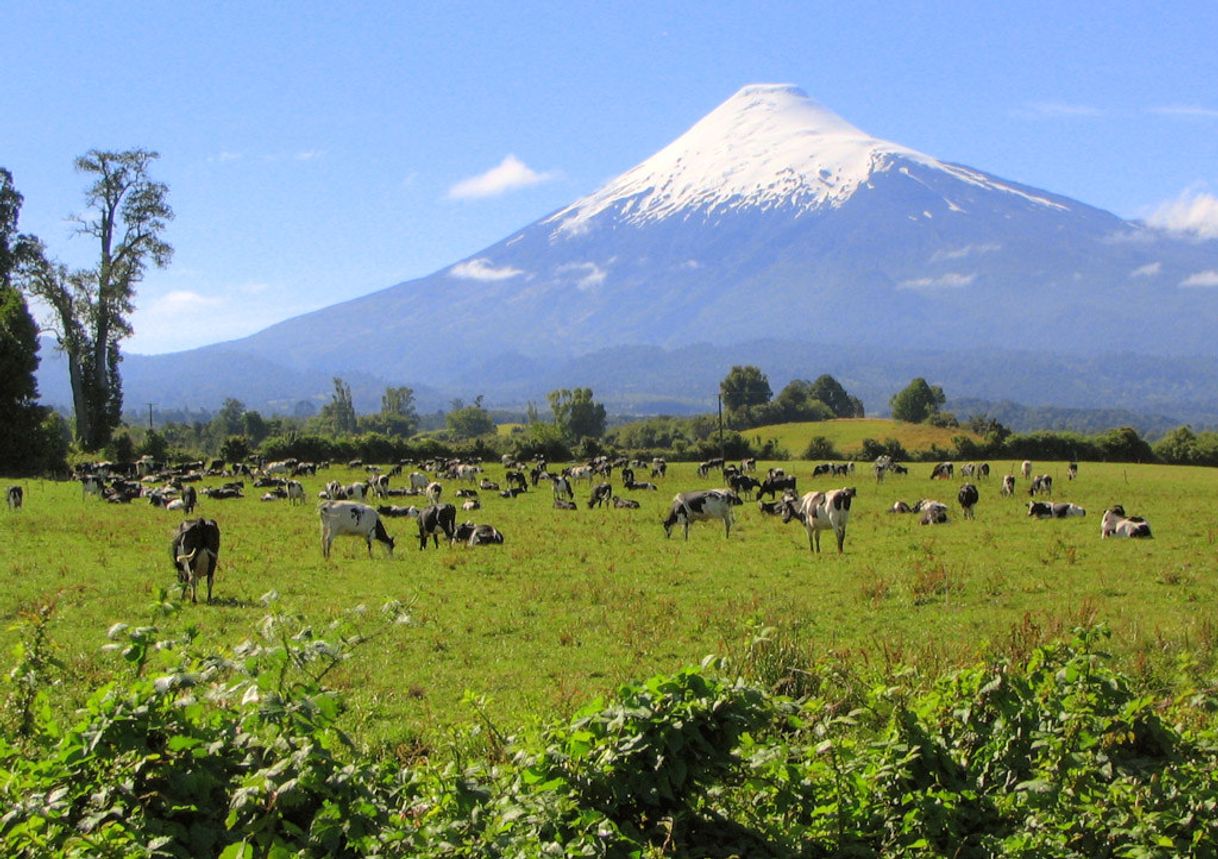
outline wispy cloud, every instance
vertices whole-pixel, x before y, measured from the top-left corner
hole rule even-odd
[[[1150,113],[1165,116],[1188,118],[1194,118],[1213,119],[1218,118],[1218,108],[1213,108],[1196,105],[1168,105],[1150,108]]]
[[[532,169],[513,154],[508,154],[500,164],[480,174],[459,181],[450,188],[447,195],[451,199],[477,199],[497,196],[513,191],[543,183],[555,179],[559,174],[555,171],[539,172]]]
[[[1142,266],[1131,271],[1130,277],[1136,278],[1157,276],[1162,271],[1162,264],[1159,260]]]
[[[490,260],[483,258],[476,258],[454,265],[449,271],[449,276],[454,278],[481,281],[498,281],[512,278],[524,273],[523,271],[510,266],[494,267]]]
[[[208,162],[217,163],[227,163],[241,160],[244,156],[240,153],[227,151],[222,151],[207,158]]]
[[[1094,106],[1059,102],[1031,102],[1010,111],[1014,116],[1027,119],[1061,119],[1098,118],[1105,115],[1105,111]]]
[[[294,154],[293,158],[298,161],[310,161],[318,159],[325,155],[325,150],[303,150]]]
[[[947,273],[941,276],[910,279],[898,283],[898,288],[921,290],[932,290],[961,288],[969,285],[976,279],[976,274]]]
[[[556,271],[561,275],[576,275],[576,287],[581,290],[588,290],[600,285],[605,281],[608,271],[592,262],[566,264],[558,267]]]
[[[1000,250],[1002,246],[997,243],[984,243],[980,244],[971,244],[963,247],[944,250],[935,252],[930,259],[931,262],[936,262],[961,259],[971,255],[994,252]]]
[[[1184,279],[1179,285],[1182,287],[1218,287],[1218,270],[1204,270],[1193,274]]]
[[[1189,189],[1176,198],[1165,202],[1158,206],[1146,219],[1147,223],[1160,229],[1191,235],[1204,239],[1218,239],[1218,196],[1202,191]]]

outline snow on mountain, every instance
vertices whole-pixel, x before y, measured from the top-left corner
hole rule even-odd
[[[930,167],[981,187],[1013,194],[1050,208],[1064,208],[1060,203],[1013,188],[980,173],[945,163],[912,149],[872,137],[810,98],[803,90],[788,84],[759,84],[744,87],[664,149],[593,193],[545,220],[555,226],[555,236],[578,234],[596,217],[614,208],[621,219],[637,225],[683,213],[702,212],[708,219],[725,210],[748,208],[765,210],[782,206],[800,212],[840,206],[878,173],[886,172],[903,161]]]

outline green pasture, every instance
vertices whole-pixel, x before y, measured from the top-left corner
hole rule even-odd
[[[950,450],[954,448],[953,437],[962,435],[977,440],[976,435],[963,428],[947,428],[876,418],[845,418],[818,422],[800,422],[762,426],[743,431],[745,438],[762,440],[777,439],[778,447],[786,450],[793,456],[799,456],[814,437],[822,436],[830,440],[839,452],[848,457],[861,451],[863,440],[870,438],[881,442],[895,438],[906,451],[924,451],[936,446],[941,449]]]
[[[579,511],[555,511],[547,483],[511,501],[482,491],[483,509],[461,517],[494,524],[507,538],[503,547],[419,549],[414,520],[387,520],[398,546],[392,559],[376,544],[369,560],[363,541],[339,538],[329,562],[322,559],[315,496],[326,481],[361,479],[365,473],[335,468],[303,481],[312,500],[304,506],[261,502],[251,487],[243,500],[202,500],[198,513],[218,520],[224,536],[213,604],[186,605],[169,622],[227,648],[250,636],[266,611],[260,597],[275,590],[280,610],[302,615],[317,625],[363,604],[371,614],[389,599],[407,604],[411,621],[385,629],[329,680],[349,692],[351,730],[363,742],[408,748],[428,743],[474,718],[463,693],[477,693],[501,729],[527,728],[536,718],[562,716],[622,683],[693,664],[712,652],[742,662],[750,641],[769,627],[803,666],[862,671],[910,667],[926,679],[985,654],[1019,655],[1081,623],[1107,622],[1120,663],[1166,692],[1176,672],[1211,670],[1218,642],[1215,547],[1218,471],[1197,468],[1082,463],[1079,480],[1067,482],[1064,463],[1036,463],[1036,472],[1055,476],[1055,499],[1079,503],[1088,509],[1087,518],[1044,522],[1026,517],[1026,482],[1015,498],[999,498],[999,478],[1015,464],[995,461],[974,521],[960,519],[954,497],[961,480],[931,482],[927,464],[879,484],[864,469],[847,479],[810,478],[811,463],[780,463],[799,478],[800,491],[854,484],[858,492],[843,553],[810,554],[803,526],[762,515],[751,500],[739,508],[730,539],[718,523],[696,523],[685,542],[678,531],[667,540],[659,523],[676,491],[715,486],[719,480],[698,478],[693,464],[672,464],[659,492],[617,492],[642,502],[639,510],[587,509],[588,485],[576,486]],[[57,700],[67,706],[123,668],[117,656],[101,651],[114,622],[144,623],[161,587],[178,597],[167,544],[180,516],[142,503],[111,505],[83,497],[78,483],[25,481],[25,509],[0,515],[0,609],[11,645],[19,615],[53,600],[50,640],[65,669]],[[1113,502],[1151,520],[1153,541],[1099,540],[1100,513]],[[935,497],[952,507],[952,523],[934,528],[886,511],[897,498],[911,502]],[[484,476],[502,481],[503,469],[492,463]]]

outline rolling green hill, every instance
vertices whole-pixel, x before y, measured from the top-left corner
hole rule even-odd
[[[895,439],[911,454],[928,450],[933,445],[943,448],[952,448],[952,437],[961,435],[978,438],[963,428],[946,429],[923,424],[914,424],[878,418],[851,418],[828,421],[779,424],[757,427],[741,433],[747,439],[759,438],[762,442],[772,438],[792,456],[799,457],[813,437],[822,436],[830,440],[836,449],[848,458],[861,450],[863,441],[868,438],[879,440]]]

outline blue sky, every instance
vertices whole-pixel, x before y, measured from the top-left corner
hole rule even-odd
[[[71,165],[86,150],[143,147],[161,152],[153,174],[169,185],[176,217],[167,236],[177,251],[170,269],[150,272],[139,288],[131,352],[165,352],[242,336],[284,318],[424,275],[462,259],[582,195],[655,152],[748,82],[792,82],[858,127],[876,136],[1116,212],[1218,235],[1218,2],[1110,3],[533,3],[200,3],[0,2],[0,160],[25,198],[20,228],[38,235],[69,265],[89,265],[96,251],[66,220],[81,209],[85,181]]]

